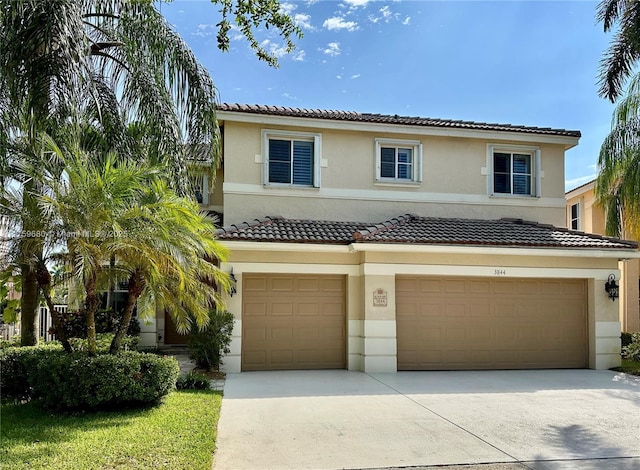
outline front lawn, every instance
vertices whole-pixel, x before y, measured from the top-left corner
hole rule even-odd
[[[208,390],[185,390],[171,392],[160,405],[145,409],[113,412],[53,414],[42,410],[33,404],[15,405],[3,405],[0,409],[0,459],[2,468],[21,469],[154,469],[158,468],[177,469],[211,469],[222,393]]]

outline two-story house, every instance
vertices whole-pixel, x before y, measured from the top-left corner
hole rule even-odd
[[[573,230],[604,235],[605,231],[605,210],[598,202],[595,195],[595,179],[566,193],[567,206],[566,211],[566,222],[568,227]],[[635,332],[640,331],[640,308],[639,303],[640,291],[639,287],[640,281],[640,260],[633,259],[619,262],[619,267],[621,275],[620,282],[620,291],[619,314],[622,331]]]
[[[214,191],[208,195],[208,206],[223,213],[223,228],[216,234],[231,250],[230,260],[222,267],[237,278],[237,291],[226,303],[236,319],[230,354],[224,358],[226,371],[332,368],[377,372],[441,369],[607,368],[619,365],[620,331],[617,302],[611,300],[604,287],[612,273],[619,280],[618,260],[637,257],[636,243],[570,231],[565,228],[564,151],[578,144],[579,131],[387,115],[250,105],[222,104],[217,112],[223,140],[223,168]],[[161,316],[153,327],[159,338],[165,335],[165,321]]]

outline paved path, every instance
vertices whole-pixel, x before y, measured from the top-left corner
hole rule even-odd
[[[265,469],[323,469],[426,468],[430,466],[473,464],[473,467],[451,467],[456,469],[511,470],[526,468],[539,470],[594,469],[640,469],[640,378],[607,371],[570,370],[560,371],[409,372],[371,375],[345,371],[254,372],[228,375],[220,418],[214,467],[218,470]]]

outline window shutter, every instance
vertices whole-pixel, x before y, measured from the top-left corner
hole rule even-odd
[[[291,142],[287,140],[283,140],[269,139],[269,183],[291,183]]]
[[[294,141],[293,146],[293,184],[304,185],[313,185],[313,159],[314,155],[313,148],[313,142],[299,141]]]

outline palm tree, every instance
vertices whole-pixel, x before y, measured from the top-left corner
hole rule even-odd
[[[598,21],[603,23],[605,33],[618,28],[612,40],[609,48],[604,54],[600,62],[599,85],[599,95],[613,102],[623,93],[624,84],[631,74],[635,65],[640,57],[640,5],[637,1],[621,0],[603,0],[598,4],[596,17]]]
[[[111,354],[117,352],[130,322],[136,304],[141,315],[154,317],[157,310],[168,311],[181,331],[189,331],[193,320],[199,328],[206,326],[212,306],[223,306],[220,294],[229,288],[229,276],[208,260],[225,261],[227,251],[212,238],[215,228],[213,222],[200,212],[196,202],[179,196],[167,187],[163,181],[155,180],[139,193],[139,197],[120,217],[124,236],[111,246],[119,268],[128,274],[128,299],[119,328],[110,347]]]
[[[615,108],[612,120],[612,130],[603,143],[599,155],[599,173],[596,185],[596,194],[601,204],[605,209],[607,234],[619,237],[628,237],[639,239],[640,235],[640,74],[634,77],[630,83],[627,94]]]
[[[135,158],[137,142],[126,133],[127,123],[138,122],[139,135],[152,151],[152,162],[165,165],[167,181],[182,196],[190,191],[185,164],[190,159],[210,162],[213,171],[219,156],[219,138],[215,115],[216,92],[208,73],[198,62],[191,51],[165,20],[151,0],[0,0],[0,161],[0,177],[4,187],[11,168],[26,154],[15,151],[15,140],[32,139],[42,131],[52,135],[76,121],[76,109],[93,108],[94,126],[104,138],[97,139],[104,152],[115,151],[122,157]],[[290,37],[302,34],[287,16],[281,13],[278,1],[268,0],[245,1],[212,0],[222,4],[218,38],[219,48],[227,50],[231,19],[237,24],[260,58],[274,64],[276,58],[260,47],[251,30],[262,25],[275,28],[285,40],[289,51],[294,47]],[[33,266],[25,261],[20,266],[23,287],[21,305],[23,345],[36,344],[38,283]],[[25,185],[23,207],[34,210],[21,221],[21,229],[26,232],[37,231],[41,216],[34,201],[38,190],[31,180],[21,181],[13,177],[12,183]],[[20,245],[23,261],[41,257],[44,246],[30,239]],[[43,158],[39,152],[32,152],[32,164]]]

